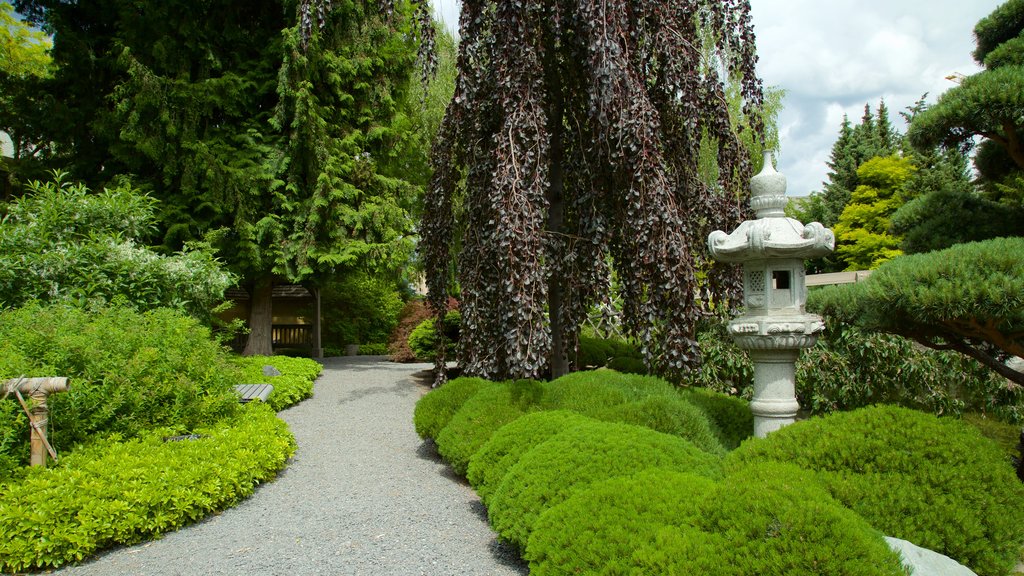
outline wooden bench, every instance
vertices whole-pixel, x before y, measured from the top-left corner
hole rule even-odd
[[[274,388],[271,384],[242,384],[234,387],[240,396],[240,403],[247,403],[253,400],[259,400],[265,402]]]

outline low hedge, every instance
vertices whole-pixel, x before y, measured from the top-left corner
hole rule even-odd
[[[104,548],[122,544],[131,544],[191,523],[249,496],[260,483],[273,479],[297,447],[287,427],[269,407],[255,403],[242,408],[236,416],[192,431],[202,438],[167,443],[162,438],[189,430],[180,427],[151,430],[130,441],[113,437],[84,446],[62,457],[58,466],[28,469],[18,479],[0,484],[0,570],[13,572],[54,567],[80,560]]]
[[[484,387],[466,401],[435,438],[439,454],[446,460],[456,474],[462,476],[466,474],[470,459],[500,427],[537,408],[544,394],[545,384],[531,380],[510,381]]]
[[[417,434],[424,439],[435,439],[467,400],[483,388],[495,384],[490,381],[473,377],[463,377],[450,380],[439,388],[432,390],[421,398],[416,404],[414,411],[414,424]]]
[[[999,447],[964,422],[892,406],[877,406],[798,422],[761,439],[746,442],[726,458],[728,469],[762,460],[788,462],[813,471],[833,496],[882,531],[951,557],[983,576],[1004,576],[1014,567],[1024,541],[1024,486],[1015,477]]]
[[[624,374],[616,371],[603,369],[599,370],[575,372],[549,382],[548,392],[542,402],[544,409],[566,409],[593,416],[624,403],[643,399],[653,395],[675,395],[675,388],[669,383],[659,378],[632,374]]]
[[[643,365],[642,356],[635,346],[623,340],[612,338],[602,338],[580,335],[577,356],[577,364],[580,369],[606,366],[615,358],[621,367],[626,364],[636,367],[636,363],[629,363],[627,359],[639,360],[641,368]]]
[[[472,457],[468,466],[467,479],[476,491],[482,502],[486,504],[507,473],[519,460],[523,455],[537,445],[570,428],[594,420],[575,412],[560,410],[529,413],[500,428],[490,438]]]
[[[791,466],[773,463],[751,465],[719,482],[691,474],[657,468],[592,484],[543,514],[536,523],[525,552],[533,576],[588,574],[687,574],[743,576],[751,574],[792,574],[880,576],[904,575],[899,558],[869,524],[831,498],[828,493],[814,483],[812,474]]]
[[[489,514],[492,525],[501,537],[523,549],[526,545],[535,522],[544,511],[557,505],[594,482],[655,467],[662,467],[714,477],[720,473],[720,459],[702,451],[686,440],[641,427],[618,423],[590,422],[571,427],[541,443],[525,453],[508,472],[490,499]]]
[[[276,411],[285,409],[313,395],[314,382],[324,367],[313,359],[284,356],[251,356],[249,357],[235,357],[234,362],[239,369],[238,384],[269,384],[275,386],[273,390],[266,402]],[[267,376],[263,374],[263,366],[272,366],[282,373],[276,376]]]
[[[658,395],[622,404],[607,409],[594,416],[600,420],[637,425],[646,427],[656,431],[686,439],[703,451],[713,454],[724,455],[725,450],[714,425],[712,425],[704,411],[681,396]]]
[[[679,394],[689,402],[701,408],[713,424],[713,428],[722,444],[726,449],[731,450],[739,446],[741,442],[753,434],[753,415],[747,401],[737,397],[702,388],[694,388],[681,389]]]

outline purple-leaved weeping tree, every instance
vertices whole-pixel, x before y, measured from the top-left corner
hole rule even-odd
[[[648,366],[657,373],[676,377],[700,365],[694,329],[710,303],[737,295],[740,280],[734,268],[713,266],[706,256],[705,240],[712,229],[732,229],[743,220],[751,161],[741,131],[750,129],[760,140],[762,87],[754,72],[756,53],[747,0],[521,0],[517,2],[464,0],[460,23],[459,78],[433,151],[434,180],[426,195],[422,239],[431,307],[443,317],[454,278],[461,293],[462,334],[457,358],[465,373],[494,379],[560,376],[572,369],[581,325],[593,303],[610,292],[610,269],[615,269],[623,304],[623,325],[640,343]],[[708,179],[699,166],[708,152],[717,159],[715,175]],[[438,383],[444,382],[444,344],[437,355]],[[730,98],[742,104],[730,114]]]

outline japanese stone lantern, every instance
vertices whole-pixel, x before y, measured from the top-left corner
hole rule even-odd
[[[816,222],[805,225],[784,215],[786,178],[773,169],[770,154],[766,153],[763,170],[751,179],[751,206],[758,219],[745,221],[731,234],[716,230],[709,235],[708,244],[712,257],[719,261],[743,264],[745,313],[728,323],[728,331],[740,348],[747,350],[754,365],[754,395],[751,403],[755,436],[762,437],[794,421],[799,408],[795,395],[795,363],[800,349],[813,346],[824,327],[821,317],[805,312],[806,293],[804,259],[821,257],[833,251],[835,239],[833,232]]]

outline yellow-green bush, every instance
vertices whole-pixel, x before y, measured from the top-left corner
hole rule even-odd
[[[250,495],[259,484],[273,478],[295,451],[295,442],[285,423],[268,407],[255,402],[240,410],[236,416],[191,431],[200,435],[200,439],[166,443],[163,437],[188,431],[180,427],[151,430],[129,441],[113,437],[81,447],[62,458],[58,466],[28,469],[18,479],[0,483],[0,570],[14,572],[52,567],[78,561],[102,549],[119,544],[130,544],[184,526]]]
[[[892,406],[878,406],[816,418],[788,426],[763,439],[747,441],[726,458],[727,468],[763,461],[788,462],[813,471],[833,496],[885,533],[950,556],[983,576],[1004,576],[1016,564],[1024,538],[1024,486],[1018,481],[998,446],[961,421]]]
[[[713,454],[723,455],[725,450],[713,426],[703,410],[682,397],[677,395],[656,395],[609,408],[595,415],[597,419],[612,422],[617,422],[647,427],[653,430],[686,439],[705,452]]]
[[[505,476],[490,500],[489,513],[492,525],[502,538],[524,549],[537,518],[545,511],[557,505],[594,482],[623,475],[633,474],[648,468],[660,467],[714,477],[720,474],[720,458],[702,451],[686,440],[633,425],[603,422],[589,422],[573,426],[539,444],[524,454]]]
[[[691,403],[701,408],[714,425],[713,429],[724,447],[729,450],[736,448],[745,439],[751,436],[753,432],[753,415],[749,407],[749,402],[740,398],[702,388],[687,388],[679,391],[681,396]]]
[[[414,412],[414,424],[417,434],[424,439],[434,439],[469,398],[476,394],[482,388],[493,385],[495,383],[480,378],[465,377],[452,379],[439,388],[432,390],[417,402]]]
[[[236,357],[234,361],[241,371],[237,384],[269,384],[275,386],[273,390],[266,402],[276,411],[282,410],[312,396],[314,383],[324,367],[313,359],[284,356],[252,356],[250,357]],[[263,367],[270,365],[282,373],[277,376],[267,376],[263,374]]]
[[[877,531],[815,484],[813,474],[785,464],[763,463],[743,468],[721,481],[664,469],[654,469],[595,483],[544,513],[537,521],[523,556],[530,562],[530,574],[537,576],[588,574],[696,574],[712,576],[745,576],[753,574],[803,574],[845,576],[903,576],[900,562]]]

